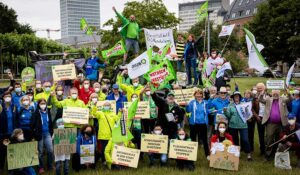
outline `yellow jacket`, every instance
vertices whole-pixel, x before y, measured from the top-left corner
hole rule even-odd
[[[137,85],[139,86],[135,88],[133,85],[131,85],[123,84],[122,82],[122,78],[119,74],[117,77],[117,82],[122,90],[125,91],[126,91],[127,100],[130,102],[132,101],[131,98],[131,97],[133,94],[137,94],[138,98],[140,95],[141,90],[144,88],[142,85]]]

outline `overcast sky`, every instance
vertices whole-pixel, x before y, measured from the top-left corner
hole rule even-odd
[[[12,8],[17,12],[18,17],[18,21],[22,23],[29,23],[33,29],[60,29],[60,9],[59,0],[0,0],[2,2]],[[112,7],[115,6],[120,12],[124,7],[125,3],[133,0],[100,0],[100,15],[101,27],[108,19],[116,17],[112,11]],[[166,6],[170,12],[175,12],[178,18],[178,3],[189,2],[193,0],[163,0]],[[60,39],[60,32],[51,32],[50,34],[52,39]],[[47,37],[47,32],[43,31],[40,31],[35,34],[40,37]]]

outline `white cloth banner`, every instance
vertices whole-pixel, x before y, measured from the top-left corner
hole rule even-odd
[[[245,124],[247,121],[247,120],[251,118],[253,114],[251,108],[252,110],[252,102],[244,102],[246,103],[241,103],[237,105],[236,104],[236,108],[237,110],[239,115]]]
[[[230,62],[225,62],[227,63],[224,63],[220,69],[219,69],[217,73],[216,78],[218,78],[224,75],[225,70],[229,70],[227,69],[232,70],[232,68]]]
[[[220,33],[219,32],[219,37],[224,36],[231,35],[232,32],[235,26],[235,24],[231,24],[233,25],[222,26],[222,29]]]
[[[144,53],[143,53],[139,56],[130,62],[127,66],[128,70],[128,74],[131,79],[136,78],[148,72],[150,68],[149,58],[146,50]]]
[[[171,51],[170,55],[171,54],[176,54],[176,50],[173,36],[173,32],[172,29],[164,29],[156,30],[148,29],[144,29],[146,43],[147,49],[152,48],[150,47],[156,46],[159,48],[163,48],[167,43],[171,43],[170,49]]]
[[[290,68],[287,75],[286,80],[286,86],[288,86],[290,81],[292,77],[292,74],[294,70],[295,62]]]

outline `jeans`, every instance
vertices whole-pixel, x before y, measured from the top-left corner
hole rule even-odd
[[[134,54],[138,54],[139,50],[139,45],[138,40],[134,39],[126,38],[126,42],[125,40],[126,44],[126,50],[128,53],[130,49],[133,48],[134,50]]]
[[[262,126],[262,124],[258,122],[253,118],[253,119],[247,121],[248,127],[248,136],[250,145],[250,149],[252,153],[254,150],[254,143],[255,127],[256,123],[257,124],[258,136],[259,136],[260,152],[262,156],[265,152],[265,148],[264,135],[265,134],[264,129],[265,129],[263,124]]]
[[[160,160],[161,165],[165,165],[167,162],[167,154],[163,154],[149,153],[148,156],[149,154],[150,164],[153,165],[155,160],[157,159],[161,159]]]
[[[192,141],[196,141],[197,136],[198,136],[198,140],[199,144],[201,139],[202,142],[204,147],[205,155],[208,156],[209,154],[209,150],[207,136],[207,125],[205,124],[196,124],[194,125],[190,125],[190,136]]]
[[[182,67],[183,63],[183,60],[178,60],[177,63],[177,70],[178,72],[182,72],[182,69],[183,65]]]
[[[192,84],[192,75],[191,68],[193,71],[194,81],[194,85],[196,85],[198,81],[198,78],[196,68],[197,67],[196,64],[196,59],[194,58],[188,58],[184,61],[186,61],[186,70],[188,78],[188,84]]]
[[[43,134],[42,139],[39,141],[38,142],[39,164],[39,168],[44,168],[43,159],[43,150],[44,146],[46,147],[47,157],[48,170],[53,168],[52,164],[54,155],[53,154],[53,148],[52,139],[50,133],[46,133],[48,134]]]
[[[245,153],[249,153],[251,152],[250,147],[248,136],[248,130],[247,128],[241,129],[229,128],[229,132],[231,135],[233,139],[234,145],[240,145],[240,141],[241,142],[241,146],[243,149]],[[240,134],[240,138],[239,140],[239,136]]]
[[[56,175],[60,175],[61,173],[61,167],[63,163],[64,168],[63,166],[64,174],[64,175],[68,175],[69,173],[69,160],[64,160],[66,161],[57,161],[56,164]]]

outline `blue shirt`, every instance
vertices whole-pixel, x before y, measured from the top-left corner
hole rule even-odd
[[[211,102],[209,109],[210,107],[210,110],[217,110],[217,113],[216,111],[215,115],[218,114],[223,114],[223,111],[224,107],[228,107],[228,106],[230,103],[229,99],[226,98],[226,99],[217,98],[215,99]]]
[[[296,123],[300,123],[300,99],[297,100],[295,99],[293,100],[291,106],[292,104],[292,112],[291,113],[297,117],[296,121],[298,122]]]
[[[18,126],[22,129],[30,129],[30,124],[32,115],[34,111],[33,106],[31,106],[27,109],[25,109],[25,108],[21,106],[18,111],[21,112],[22,112],[19,117],[18,120]]]
[[[13,94],[12,92],[12,104],[16,106],[18,110],[18,107],[19,109],[21,105],[20,101],[21,97],[23,97],[25,95],[22,91],[20,95],[19,95],[14,92]]]
[[[204,100],[200,103],[196,100],[192,100],[186,107],[186,111],[190,113],[191,113],[191,117],[189,119],[189,123],[190,125],[199,124],[208,124],[208,106],[206,101]]]
[[[11,107],[10,107],[6,109],[5,110],[7,117],[7,132],[8,134],[12,134],[13,130],[14,130],[13,123],[13,110],[12,112]]]
[[[119,92],[119,97],[117,101],[116,99],[116,112],[117,114],[120,108],[121,110],[124,106],[123,103],[126,102],[127,102],[127,97],[124,95],[120,93]],[[106,100],[115,100],[115,98],[114,93],[110,93],[106,98]]]
[[[45,111],[40,111],[41,117],[42,127],[42,131],[43,135],[48,134],[49,132],[49,119],[47,111],[43,112]]]
[[[94,148],[96,149],[96,141],[97,143],[96,139],[95,135],[94,135],[90,137],[88,138],[90,139],[85,139],[85,137],[81,134],[79,134],[77,138],[77,145],[76,150],[79,155],[80,153],[80,145],[85,145],[94,144]]]
[[[105,64],[102,64],[98,63],[98,59],[100,58],[96,57],[94,58],[90,58],[87,60],[86,67],[86,71],[87,79],[92,80],[97,80],[98,78],[98,69],[100,68],[104,68],[105,66]]]

